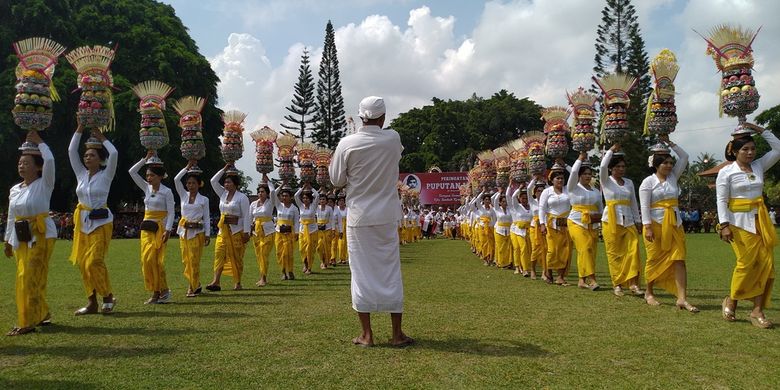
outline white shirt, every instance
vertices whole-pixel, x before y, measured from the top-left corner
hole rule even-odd
[[[512,233],[520,236],[525,237],[527,233],[527,229],[518,227],[515,223],[518,222],[531,222],[533,217],[533,213],[530,209],[525,207],[518,202],[517,198],[522,191],[526,191],[526,188],[517,188],[514,192],[510,194],[511,188],[508,187],[506,191],[507,201],[513,224],[510,230]]]
[[[342,138],[333,155],[329,169],[331,180],[334,187],[347,187],[348,226],[369,226],[396,223],[401,217],[401,212],[398,207],[396,186],[399,173],[399,164],[403,147],[398,133],[393,130],[383,130],[377,126],[362,126],[356,133]]]
[[[270,180],[266,183],[269,191],[269,197],[262,203],[260,203],[260,198],[250,204],[250,213],[253,219],[264,217],[269,219],[262,223],[264,236],[267,236],[275,232],[275,225],[273,219],[273,211],[276,203],[278,202],[276,198],[276,192],[273,184]]]
[[[780,160],[780,140],[769,131],[760,133],[772,149],[760,158],[754,160],[751,164],[752,174],[743,172],[735,162],[722,168],[719,172],[716,181],[716,200],[719,222],[727,222],[751,233],[756,234],[756,226],[755,215],[759,212],[755,206],[749,212],[732,212],[728,206],[729,200],[733,198],[748,199],[754,199],[762,196],[764,183],[764,173]],[[774,212],[769,212],[770,218]],[[774,218],[770,222],[775,223]]]
[[[615,205],[616,216],[618,220],[617,224],[621,226],[627,227],[635,224],[642,223],[635,193],[635,188],[632,181],[626,177],[622,178],[623,185],[619,184],[616,179],[609,175],[609,165],[613,155],[612,151],[608,150],[601,161],[600,168],[600,183],[603,194],[606,201],[618,200],[619,201],[629,201],[631,205]],[[608,220],[608,212],[604,212],[602,216],[602,222],[613,222]]]
[[[325,204],[323,209],[323,205],[317,205],[316,210],[317,223],[319,226],[319,221],[323,220],[328,221],[324,224],[326,225],[325,230],[332,230],[333,226],[332,222],[333,208]]]
[[[43,213],[47,213],[45,238],[57,238],[56,226],[52,218],[48,216],[50,209],[50,201],[55,182],[55,172],[54,157],[50,149],[45,143],[40,143],[38,147],[44,162],[41,177],[26,185],[22,182],[15,185],[9,190],[9,198],[8,217],[5,235],[5,241],[11,245],[14,249],[18,249],[20,243],[16,236],[14,225],[16,216],[31,218]],[[33,234],[32,240],[26,244],[31,248],[36,239]]]
[[[598,212],[590,214],[600,214],[603,212],[602,193],[597,189],[592,187],[588,189],[579,182],[579,170],[583,162],[578,159],[572,168],[567,184],[567,190],[569,197],[569,201],[572,206],[577,205],[596,205]],[[584,226],[581,221],[582,213],[572,208],[568,218],[576,224],[580,226]]]
[[[312,189],[312,193],[313,199],[308,208],[304,205],[301,196],[303,189],[299,188],[294,195],[294,198],[299,207],[299,218],[301,223],[299,223],[299,232],[304,233],[306,228],[310,234],[318,230],[316,221],[317,217],[317,206],[315,206],[319,200],[319,195],[316,190]],[[313,221],[312,223],[304,225],[302,222],[305,218]]]
[[[117,167],[118,155],[117,151],[113,145],[107,140],[102,143],[105,150],[109,153],[106,162],[105,169],[98,170],[94,175],[90,176],[89,172],[82,163],[79,154],[79,141],[81,137],[81,133],[74,133],[68,148],[68,152],[70,163],[77,180],[76,194],[78,199],[78,202],[92,209],[107,208],[108,197],[112,181],[115,175]],[[97,228],[106,224],[113,222],[113,213],[108,209],[108,218],[104,219],[96,220],[89,219],[89,212],[81,212],[81,232],[88,234]]]
[[[496,222],[496,214],[492,207],[488,209],[484,206],[483,199],[484,195],[484,191],[483,191],[475,198],[474,203],[477,208],[477,216],[478,226],[482,227],[486,226],[486,225],[482,220],[482,218],[489,218],[489,223],[487,221],[487,226],[494,226]]]
[[[232,199],[228,200],[229,192],[218,182],[224,174],[225,168],[223,168],[214,175],[211,180],[211,185],[215,192],[220,198],[219,209],[221,213],[238,217],[237,223],[229,225],[231,235],[240,232],[251,233],[251,223],[249,201],[248,197],[238,190],[234,191]]]
[[[346,205],[343,210],[337,206],[334,210],[334,214],[337,220],[336,229],[338,233],[344,233],[346,227],[345,223],[347,219],[348,213]]]
[[[528,198],[529,207],[532,215],[537,216],[539,215],[539,199],[534,198],[534,194],[537,181],[534,177],[529,183],[526,189]],[[532,226],[536,227],[537,222],[532,219]]]
[[[651,208],[651,205],[656,202],[668,199],[678,199],[680,191],[678,185],[678,180],[688,163],[688,154],[681,148],[677,144],[671,148],[678,157],[678,161],[676,162],[672,171],[667,177],[665,182],[661,183],[656,174],[646,177],[640,185],[639,190],[639,197],[642,223],[648,226],[651,222],[662,223],[665,208]],[[678,207],[673,207],[676,217],[677,226],[682,225],[682,219]]]
[[[289,207],[285,206],[279,198],[279,194],[281,191],[281,186],[275,189],[275,206],[277,210],[277,222],[280,220],[284,220],[289,221],[290,225],[292,229],[292,233],[297,233],[299,230],[299,209],[291,202]],[[278,222],[274,231],[279,232],[279,225]]]
[[[174,178],[174,184],[180,199],[181,217],[190,222],[201,222],[204,228],[198,229],[186,229],[182,226],[178,226],[177,233],[182,238],[186,234],[186,239],[191,239],[201,233],[205,233],[206,238],[211,236],[211,229],[209,207],[209,202],[208,198],[198,192],[193,203],[189,203],[189,193],[185,188],[182,181],[187,172],[187,168],[183,168]]]
[[[499,204],[499,199],[501,194],[498,190],[491,198],[492,205],[492,209],[495,215],[495,222],[494,226],[495,232],[503,236],[509,236],[512,221],[512,217],[508,205],[506,209],[502,209]],[[504,225],[510,225],[508,226],[499,226],[503,224]]]
[[[571,211],[571,206],[567,189],[564,186],[560,194],[555,192],[555,188],[551,186],[542,191],[539,202],[539,220],[542,225],[547,224],[547,213],[551,214],[557,218],[566,214]],[[552,221],[552,228],[556,229],[558,228],[557,219]]]
[[[145,210],[150,211],[167,211],[164,223],[165,230],[170,230],[173,225],[175,215],[174,214],[175,203],[173,193],[167,186],[160,184],[158,191],[155,192],[150,184],[137,173],[146,163],[146,158],[142,159],[129,169],[129,173],[132,179],[135,183],[145,194],[144,200]]]

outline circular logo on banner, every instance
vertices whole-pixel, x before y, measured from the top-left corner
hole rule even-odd
[[[420,192],[422,185],[422,183],[419,177],[413,174],[409,174],[403,179],[403,183],[409,187],[412,190],[416,192]]]

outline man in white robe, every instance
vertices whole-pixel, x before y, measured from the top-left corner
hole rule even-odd
[[[382,130],[385,119],[385,105],[382,98],[371,96],[362,100],[359,107],[359,115],[364,125],[355,133],[345,137],[340,141],[333,155],[329,171],[334,187],[346,187],[347,193],[346,205],[348,210],[346,232],[351,274],[351,290],[353,309],[357,311],[362,328],[362,334],[354,339],[353,344],[361,346],[374,346],[370,318],[370,312],[390,312],[393,336],[389,343],[394,346],[407,346],[415,341],[402,332],[403,290],[400,267],[399,239],[397,226],[401,216],[396,186],[399,174],[399,163],[403,147],[398,133],[393,130]]]

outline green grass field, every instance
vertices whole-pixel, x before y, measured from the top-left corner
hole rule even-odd
[[[406,350],[388,347],[389,315],[374,315],[377,348],[355,348],[349,341],[358,334],[358,323],[350,303],[348,267],[323,271],[288,282],[279,281],[277,265],[272,264],[269,287],[254,288],[258,269],[250,247],[245,262],[244,291],[211,293],[192,299],[183,297],[186,288],[176,240],[167,246],[167,275],[175,294],[173,305],[142,305],[149,294],[143,290],[136,240],[114,240],[110,250],[109,270],[119,302],[116,315],[73,317],[72,312],[85,303],[78,270],[66,260],[70,242],[58,241],[50,269],[48,296],[55,324],[23,337],[0,337],[0,389],[19,388],[173,388],[177,389],[270,388],[713,388],[780,388],[780,332],[754,328],[746,321],[748,301],[738,309],[738,323],[728,323],[720,319],[720,302],[727,292],[733,259],[731,249],[711,235],[688,235],[690,301],[703,310],[696,315],[674,309],[672,296],[659,294],[663,306],[654,308],[631,296],[616,298],[608,288],[598,292],[549,285],[481,265],[462,241],[434,240],[403,246],[401,253],[406,296],[405,331],[419,342]],[[0,331],[10,329],[15,321],[13,261],[2,258],[0,264]],[[212,245],[201,266],[204,286],[211,278]],[[602,247],[598,264],[599,283],[610,286]],[[767,310],[767,317],[780,323],[780,313],[774,308]]]

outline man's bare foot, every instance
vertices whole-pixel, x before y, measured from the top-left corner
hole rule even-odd
[[[362,347],[372,347],[374,346],[373,339],[371,338],[366,339],[362,336],[358,336],[352,340],[352,343],[357,346]]]
[[[389,340],[391,346],[400,348],[402,347],[406,347],[414,344],[415,340],[412,338],[402,333],[401,333],[400,337]]]

